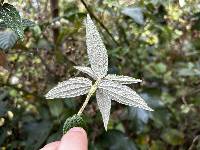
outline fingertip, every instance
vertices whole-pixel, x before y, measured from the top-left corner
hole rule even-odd
[[[51,143],[50,143],[46,145],[41,149],[39,150],[57,150],[58,146],[59,148],[60,141],[56,141]]]
[[[71,133],[78,132],[85,136],[87,139],[87,134],[85,130],[83,128],[79,127],[73,127],[75,128],[71,128],[67,133]]]
[[[58,150],[66,150],[66,148],[70,149],[71,150],[87,150],[88,144],[87,135],[84,129],[79,127],[75,127],[71,129],[64,135],[63,136],[61,140],[61,142],[59,146]]]

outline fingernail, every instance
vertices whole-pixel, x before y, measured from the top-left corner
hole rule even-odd
[[[70,128],[69,132],[80,132],[85,133],[85,130],[83,128],[77,127],[75,127],[71,129]]]

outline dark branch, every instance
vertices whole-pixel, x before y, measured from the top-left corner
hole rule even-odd
[[[51,9],[52,19],[57,18],[59,15],[59,11],[58,4],[59,0],[50,0]],[[58,28],[54,28],[53,31],[53,36],[55,45],[56,44],[59,33],[59,29]]]

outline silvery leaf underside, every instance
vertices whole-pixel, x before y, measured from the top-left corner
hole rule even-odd
[[[94,79],[96,80],[98,78],[94,73],[90,67],[78,66],[74,66],[74,68],[88,75]]]
[[[129,84],[142,82],[142,80],[133,78],[128,76],[119,75],[113,74],[109,74],[104,78],[106,79],[114,81],[117,81],[118,83],[125,84]]]
[[[111,97],[102,89],[97,89],[96,94],[97,103],[100,111],[102,115],[104,126],[107,131],[107,127],[109,119],[111,106]]]
[[[147,110],[152,111],[152,110],[147,104],[137,93],[127,86],[121,84],[110,80],[102,80],[98,88],[102,89],[108,94],[111,96],[112,100],[114,100],[122,104],[129,105],[127,106],[132,106],[140,108]]]
[[[85,22],[86,24],[86,39],[87,51],[91,67],[91,68],[98,78],[102,78],[106,76],[108,68],[108,58],[107,51],[98,31],[96,27],[91,19],[89,15],[87,15],[87,18]]]
[[[76,78],[71,78],[68,80],[61,82],[47,93],[45,96],[47,99],[62,98],[67,98],[74,97],[86,94],[88,92],[92,85],[92,81],[86,78],[80,77],[74,77]]]

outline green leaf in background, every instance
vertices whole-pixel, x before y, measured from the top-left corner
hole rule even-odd
[[[144,110],[139,108],[132,107],[128,107],[129,113],[129,118],[134,118],[139,120],[146,124],[148,121],[150,116],[150,112]]]
[[[74,127],[83,127],[84,129],[85,125],[85,122],[81,116],[76,114],[71,117],[67,118],[64,124],[63,129],[63,134],[64,134],[70,129]]]
[[[130,123],[131,128],[135,130],[133,131],[137,134],[141,134],[143,131],[144,133],[145,127],[147,124],[151,116],[151,111],[150,113],[146,111],[139,108],[128,107],[128,116],[127,116]]]
[[[144,25],[145,21],[144,22],[144,17],[142,8],[138,7],[133,8],[127,7],[128,8],[124,8],[122,11],[123,14],[128,16],[132,18],[137,24]]]
[[[75,102],[74,99],[70,98],[66,98],[68,99],[64,100],[64,104],[65,104],[67,108],[71,109],[76,110],[77,104],[76,100]]]
[[[189,64],[184,64],[184,67],[179,69],[178,71],[178,75],[181,76],[189,76],[193,77],[194,76],[200,76],[200,67],[196,66],[198,65],[191,63],[187,63]]]
[[[1,90],[0,88],[0,103],[2,101],[9,95],[8,91],[4,90]],[[0,106],[1,106],[1,105],[0,104]]]
[[[155,64],[155,66],[154,66],[157,73],[158,73],[162,74],[166,72],[167,68],[167,66],[163,63],[157,63],[159,64]]]
[[[154,112],[151,112],[146,111],[139,108],[128,107],[128,111],[127,118],[130,122],[130,125],[132,129],[134,129],[137,134],[141,134],[145,129],[145,125],[146,127],[150,119],[154,119],[154,117],[153,115],[155,111],[157,114],[157,112],[160,108],[162,111],[163,107],[163,103],[160,100],[158,95],[154,93],[154,94],[149,91],[147,92],[149,93],[141,93],[140,96],[146,101],[149,106],[155,110]],[[159,120],[162,124],[162,121],[158,119],[158,122]],[[165,117],[164,115],[163,117]]]
[[[24,128],[24,130],[28,133],[28,137],[26,142],[26,146],[25,150],[38,150],[45,141],[47,138],[53,126],[52,123],[46,120],[45,120],[41,122],[31,122],[27,124]]]
[[[4,3],[3,6],[0,6],[0,19],[4,22],[7,27],[7,28],[11,28],[18,36],[18,37],[22,39],[24,34],[21,18],[19,13],[14,6],[7,3]]]
[[[0,117],[3,117],[6,113],[8,108],[6,107],[8,107],[6,102],[0,101],[0,107],[1,105],[0,110]],[[3,95],[0,95],[0,99],[1,97]]]
[[[2,31],[4,32],[0,32],[0,49],[6,50],[12,48],[16,42],[18,38],[16,34],[14,33],[16,32],[10,31]]]
[[[49,136],[46,143],[47,143],[47,144],[55,141],[59,141],[62,137],[62,131],[58,130],[60,131],[54,133]]]
[[[155,140],[157,141],[152,141],[152,143],[150,149],[151,150],[166,150],[165,144],[161,141],[159,140]]]
[[[199,30],[200,30],[200,12],[198,12],[194,14],[192,18],[195,20],[195,21],[192,26],[192,29]]]
[[[158,128],[164,127],[168,125],[169,123],[169,121],[171,117],[171,114],[167,111],[169,110],[163,109],[157,109],[156,112],[152,112],[152,118],[150,118],[154,121],[154,125]]]
[[[115,130],[110,130],[104,134],[100,137],[99,141],[97,142],[100,144],[96,146],[99,148],[96,149],[100,148],[98,149],[116,150],[137,150],[137,149],[133,141],[130,139],[123,133],[119,131]]]
[[[64,108],[63,101],[59,100],[52,100],[48,101],[49,108],[52,115],[52,116],[57,117],[59,117],[61,113],[62,113]]]
[[[182,132],[175,129],[174,129],[168,128],[170,129],[165,129],[162,134],[162,136],[161,134],[163,140],[169,144],[176,146],[174,145],[180,145],[184,143],[184,134]]]
[[[160,99],[160,97],[158,93],[152,93],[154,92],[150,90],[148,92],[148,90],[145,92],[140,94],[140,95],[144,100],[145,98],[145,100],[149,106],[153,108],[154,109],[156,109],[163,108],[164,104],[163,103]],[[156,90],[154,91],[156,92]]]
[[[0,129],[0,145],[2,145],[5,140],[7,136],[6,130],[4,129]]]
[[[169,103],[170,104],[174,103],[176,99],[168,92],[162,92],[162,93],[161,97],[164,103]]]

